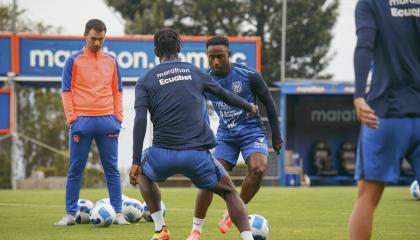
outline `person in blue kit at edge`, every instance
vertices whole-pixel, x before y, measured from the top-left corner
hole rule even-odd
[[[161,197],[159,189],[156,183],[164,181],[170,176],[176,174],[182,174],[190,178],[196,187],[214,192],[222,197],[225,201],[230,214],[241,235],[242,239],[253,240],[245,205],[237,193],[229,176],[222,166],[212,157],[209,150],[217,144],[210,128],[204,93],[208,93],[217,96],[228,104],[243,109],[251,115],[256,114],[256,106],[222,88],[207,74],[203,72],[192,64],[180,61],[178,57],[181,47],[181,40],[179,34],[172,29],[163,28],[154,35],[155,54],[160,60],[160,64],[149,71],[137,81],[135,92],[135,108],[136,114],[134,122],[133,141],[133,162],[129,176],[131,185],[138,185],[142,195],[150,211],[155,224],[155,232],[151,240],[170,240],[170,234],[165,224],[162,211],[160,207]],[[149,110],[153,127],[153,142],[151,147],[142,152],[143,144],[147,123],[147,110]]]
[[[217,145],[215,149],[214,156],[223,166],[228,171],[232,170],[237,162],[240,151],[248,166],[248,172],[243,182],[240,194],[241,199],[247,204],[255,195],[258,191],[262,183],[263,177],[267,167],[268,143],[265,128],[259,115],[249,116],[241,109],[229,106],[222,100],[216,96],[209,95],[212,104],[220,119],[217,134]],[[214,36],[208,40],[206,44],[209,64],[211,68],[209,72],[215,81],[225,89],[230,91],[255,104],[256,104],[257,96],[266,109],[272,135],[272,144],[275,152],[279,152],[282,146],[283,141],[280,134],[278,118],[275,103],[263,78],[257,71],[244,65],[230,62],[231,52],[228,39],[223,36]],[[212,193],[204,190],[200,190],[197,195],[197,199],[191,234],[188,240],[199,240],[206,213],[212,201]],[[223,218],[219,223],[219,228],[222,233],[226,233],[232,225],[231,218],[226,210]]]
[[[349,222],[349,240],[364,240],[371,238],[374,211],[380,201],[386,182],[397,182],[400,172],[401,160],[405,157],[409,160],[414,171],[418,182],[420,178],[420,34],[420,1],[396,1],[360,0],[356,6],[355,12],[357,43],[354,56],[355,84],[354,104],[358,117],[362,123],[359,141],[355,177],[358,182],[358,193],[355,205]],[[373,71],[370,89],[366,94],[367,78],[373,62]]]

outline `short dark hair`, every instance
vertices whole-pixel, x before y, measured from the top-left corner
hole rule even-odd
[[[206,43],[206,48],[208,48],[210,46],[219,45],[223,45],[229,48],[229,41],[227,37],[219,35],[217,35],[208,39]]]
[[[164,28],[155,33],[154,38],[154,44],[156,49],[158,53],[166,56],[170,56],[171,55],[176,54],[180,51],[182,42],[181,41],[180,35],[174,30],[170,28]]]
[[[85,34],[86,34],[92,29],[93,29],[97,32],[100,32],[105,31],[106,34],[107,29],[105,23],[102,21],[98,19],[91,19],[86,23],[85,28]]]

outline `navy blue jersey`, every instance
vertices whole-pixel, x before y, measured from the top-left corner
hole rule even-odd
[[[360,0],[357,4],[355,14],[358,43],[355,54],[356,96],[357,97],[366,97],[368,103],[375,111],[378,117],[401,117],[420,116],[420,1],[416,0],[411,1],[395,0]],[[371,88],[365,96],[365,90],[367,74],[373,61]]]
[[[133,163],[138,164],[140,161],[145,130],[146,108],[150,113],[153,126],[153,146],[161,147],[171,149],[190,149],[205,150],[215,147],[215,138],[210,128],[204,94],[206,92],[213,94],[223,99],[229,104],[239,107],[248,111],[252,110],[252,105],[241,98],[223,89],[208,75],[193,65],[189,63],[177,61],[165,61],[152,69],[137,81],[135,92],[135,104],[136,116],[133,134]]]
[[[234,93],[245,99],[249,102],[256,104],[257,96],[266,107],[273,139],[273,144],[282,143],[275,104],[266,84],[261,75],[253,69],[250,68],[244,65],[233,63],[230,72],[222,78],[214,74],[210,69],[209,73],[217,83],[225,89]],[[210,95],[209,98],[212,102],[214,108],[220,119],[218,132],[229,135],[245,134],[253,132],[257,129],[264,129],[260,116],[258,114],[254,116],[247,116],[246,112],[239,108],[230,106],[215,96]]]

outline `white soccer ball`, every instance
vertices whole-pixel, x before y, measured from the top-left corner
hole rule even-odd
[[[144,208],[143,217],[146,221],[150,222],[154,221],[153,220],[151,216],[151,214],[147,205],[145,201],[144,204]],[[161,202],[161,209],[163,212],[163,217],[167,216],[166,215],[166,211],[167,212],[166,206],[162,200]]]
[[[110,225],[114,222],[116,217],[116,213],[111,205],[106,203],[97,203],[99,204],[95,205],[90,214],[90,222],[96,226],[101,227],[106,227]]]
[[[138,222],[141,218],[143,214],[144,208],[141,202],[136,199],[132,199],[128,198],[124,200],[122,204],[122,209],[121,213],[124,215],[125,219],[131,223],[133,223]]]
[[[416,200],[420,200],[420,190],[419,185],[417,181],[416,179],[415,182],[414,180],[410,186],[410,192],[412,197]]]
[[[262,216],[257,214],[251,214],[253,215],[249,215],[249,221],[252,233],[254,240],[266,240],[268,237],[270,230],[268,221]]]
[[[90,222],[90,218],[89,215],[94,206],[94,205],[90,200],[84,199],[79,199],[77,203],[78,211],[77,209],[76,218],[76,222],[79,224],[83,224],[88,223]]]
[[[99,200],[95,203],[95,206],[102,203],[110,204],[110,199],[108,198],[103,198]]]
[[[95,205],[100,203],[104,203],[111,204],[110,199],[111,198],[103,198],[99,200],[95,203]],[[123,195],[122,193],[121,198],[123,202],[125,200],[130,198],[124,194]]]

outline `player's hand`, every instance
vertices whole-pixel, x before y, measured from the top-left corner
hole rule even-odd
[[[354,104],[356,111],[357,116],[360,121],[364,124],[371,128],[375,128],[375,129],[379,127],[379,121],[373,109],[371,109],[364,98],[354,98]]]
[[[139,184],[140,167],[139,165],[133,164],[131,167],[131,169],[129,175],[130,184],[133,186],[137,186],[135,185]]]
[[[257,113],[257,106],[255,104],[251,103],[252,107],[252,110],[247,112],[247,115],[250,116],[255,116]]]
[[[278,144],[273,144],[274,151],[278,154],[279,154],[283,144],[281,143],[276,143]]]

